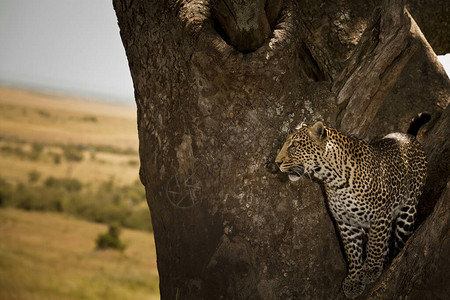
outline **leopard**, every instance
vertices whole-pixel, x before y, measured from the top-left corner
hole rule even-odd
[[[366,286],[376,281],[382,272],[388,252],[390,239],[394,240],[395,248],[399,252],[413,232],[418,200],[424,187],[427,170],[427,159],[421,143],[417,139],[418,130],[432,118],[429,113],[423,112],[413,118],[406,133],[393,132],[378,140],[371,142],[344,133],[319,121],[310,126],[303,124],[289,135],[275,159],[276,164],[281,172],[286,173],[292,182],[307,176],[323,185],[328,209],[335,221],[336,227],[342,242],[347,263],[347,274],[342,283],[343,294],[348,298],[353,298],[362,294]]]

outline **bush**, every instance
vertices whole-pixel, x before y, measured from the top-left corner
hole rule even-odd
[[[128,163],[128,165],[133,166],[138,166],[139,164],[140,163],[136,160],[129,160]]]
[[[26,210],[43,210],[43,204],[40,200],[39,194],[36,188],[29,187],[21,183],[17,185],[16,190],[14,194],[11,199],[10,204],[15,207]]]
[[[78,147],[78,148],[72,145],[65,145],[63,148],[63,154],[66,160],[68,161],[72,161],[77,162],[82,161],[83,157],[83,151],[82,149]]]
[[[137,151],[136,150],[132,148],[128,148],[124,149],[116,147],[109,145],[93,145],[90,147],[92,147],[98,152],[102,152],[118,154],[129,155],[136,155],[137,153]]]
[[[5,153],[10,154],[15,152],[12,146],[10,145],[2,145],[0,148],[1,151]]]
[[[96,240],[97,249],[108,249],[108,248],[117,250],[122,251],[126,248],[125,244],[121,242],[119,237],[120,233],[120,227],[115,223],[113,223],[109,225],[108,231],[107,233],[99,234]]]
[[[14,193],[14,189],[12,185],[5,181],[4,179],[0,178],[0,206],[3,206],[8,205],[9,201],[10,203],[11,198]]]
[[[14,146],[7,144],[8,145],[3,145],[0,149],[1,152],[8,154],[12,154],[17,156],[21,158],[27,158],[28,156],[26,152],[19,146]]]
[[[43,186],[29,186],[22,184],[18,184],[15,191],[8,200],[7,205],[26,210],[49,211],[59,212],[63,211],[63,201],[68,196],[64,192],[59,189],[49,189]]]
[[[98,120],[96,116],[88,115],[82,117],[82,121],[89,122],[94,122],[94,123],[98,122]]]
[[[53,163],[56,164],[60,164],[61,162],[61,155],[57,153],[51,153],[51,154],[53,157]]]
[[[50,211],[61,212],[76,216],[91,221],[105,223],[115,223],[122,227],[151,231],[152,229],[150,214],[145,201],[145,193],[144,188],[141,183],[137,181],[131,185],[119,186],[112,180],[107,181],[97,186],[83,185],[79,180],[71,178],[61,178],[47,177],[49,178],[35,184],[26,184],[20,183],[16,185],[10,184],[0,178],[0,206],[8,206],[27,210]],[[39,175],[28,175],[33,178]]]
[[[46,187],[57,188],[61,188],[67,191],[72,192],[76,192],[81,190],[82,188],[82,184],[79,180],[71,178],[59,178],[49,177],[45,180],[44,184]]]
[[[37,110],[37,113],[41,116],[48,119],[51,118],[51,114],[49,112],[42,110]]]
[[[37,142],[30,143],[31,148],[26,152],[25,142],[19,140],[9,141],[8,144],[5,144],[0,147],[0,151],[7,154],[14,155],[22,159],[26,159],[36,161],[40,159],[44,151],[45,145]]]
[[[28,173],[28,179],[29,183],[35,183],[40,179],[41,173],[35,170],[33,170]]]
[[[42,153],[44,147],[42,144],[36,143],[32,143],[32,147],[30,152],[28,154],[30,160],[38,160],[40,157]]]

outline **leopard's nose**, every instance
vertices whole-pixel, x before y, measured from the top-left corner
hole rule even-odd
[[[277,155],[277,156],[274,161],[276,166],[279,168],[280,168],[283,163],[283,157],[282,159],[281,155]]]

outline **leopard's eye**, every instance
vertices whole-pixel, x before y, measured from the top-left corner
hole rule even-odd
[[[291,147],[294,147],[292,148],[297,147],[299,146],[299,142],[298,141],[294,141],[291,143]]]
[[[296,149],[299,145],[299,142],[297,141],[293,141],[289,147],[289,150],[292,151]]]

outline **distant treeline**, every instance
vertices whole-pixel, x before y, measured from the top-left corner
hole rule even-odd
[[[149,210],[145,200],[145,192],[141,183],[137,181],[129,185],[119,186],[111,180],[99,184],[94,187],[88,184],[82,184],[79,180],[71,178],[59,178],[49,177],[44,180],[39,180],[40,174],[36,171],[31,171],[29,175],[29,183],[11,184],[0,177],[0,207],[11,207],[29,210],[61,212],[79,217],[91,221],[105,223],[115,223],[123,227],[152,231]]]

